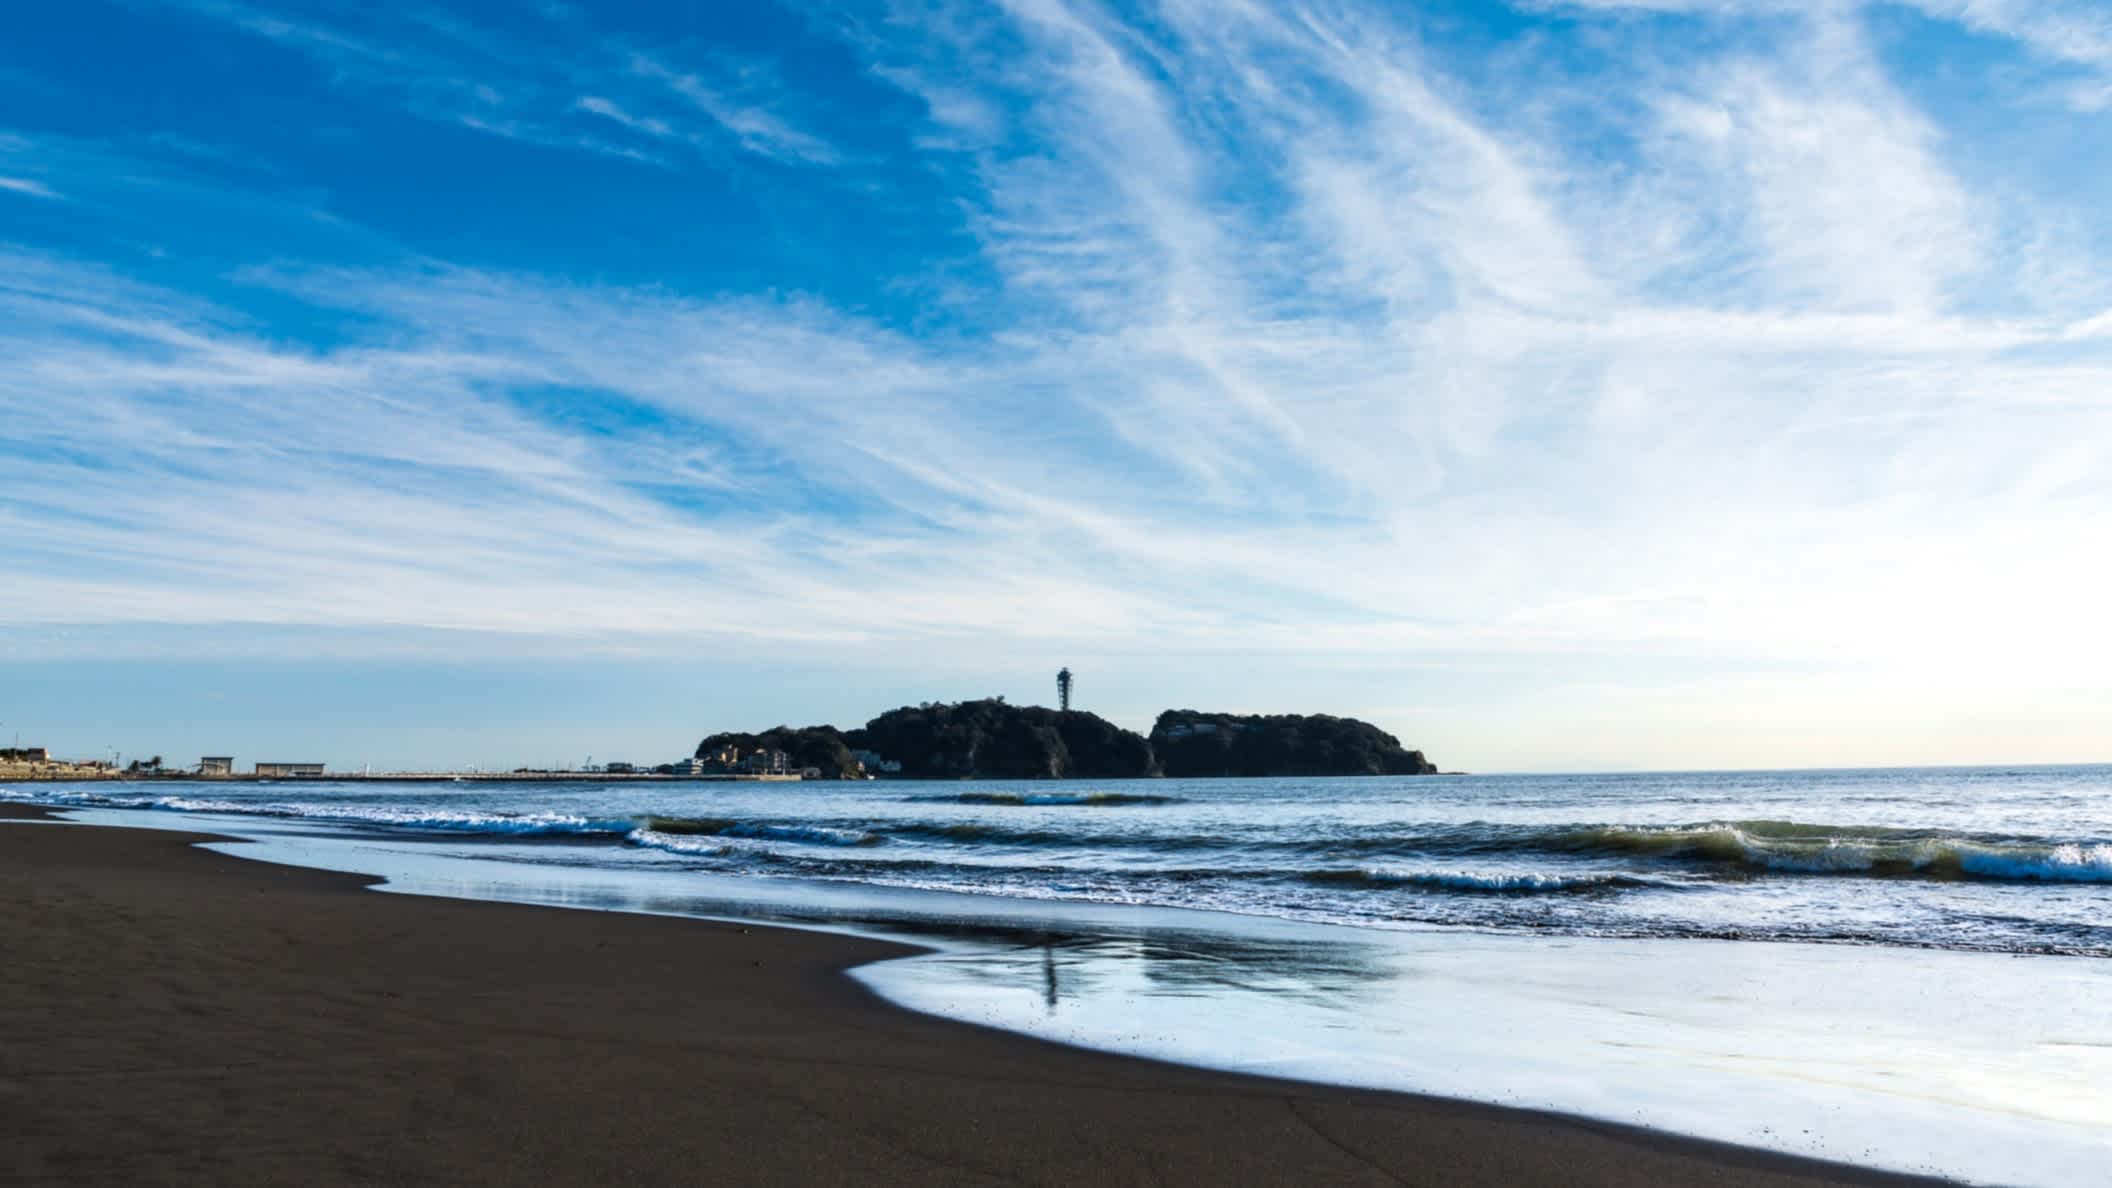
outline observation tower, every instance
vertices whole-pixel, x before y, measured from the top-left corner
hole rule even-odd
[[[1067,712],[1071,709],[1071,695],[1073,680],[1072,672],[1066,666],[1057,673],[1057,684],[1060,710]]]

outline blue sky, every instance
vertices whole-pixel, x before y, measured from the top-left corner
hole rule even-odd
[[[431,765],[675,756],[707,730],[863,718],[898,703],[990,694],[1045,701],[1057,666],[1079,670],[1081,704],[1140,728],[1162,707],[1349,713],[1378,721],[1448,765],[1479,770],[2105,760],[2112,712],[2112,218],[2112,10],[2063,0],[1609,0],[1402,5],[1261,3],[303,4],[142,1],[16,6],[0,35],[0,731],[61,749]]]

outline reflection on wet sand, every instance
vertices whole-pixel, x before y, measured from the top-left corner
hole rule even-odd
[[[1034,987],[1052,1013],[1066,996],[1094,992],[1113,969],[1141,976],[1154,996],[1168,998],[1202,998],[1228,991],[1263,994],[1339,1008],[1352,1006],[1377,984],[1400,977],[1391,946],[1308,936],[1280,937],[1212,929],[1171,927],[1084,911],[1077,920],[1013,918],[992,914],[989,904],[954,906],[955,915],[940,915],[925,901],[910,910],[872,902],[854,906],[746,897],[678,895],[593,884],[554,887],[509,880],[484,880],[473,883],[451,882],[444,893],[473,898],[524,900],[570,907],[740,920],[800,927],[842,928],[870,936],[941,950],[925,960],[946,963],[954,976],[973,983]]]

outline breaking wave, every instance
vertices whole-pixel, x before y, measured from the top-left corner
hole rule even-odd
[[[2112,882],[2112,843],[1979,839],[1946,834],[1868,827],[1834,827],[1775,821],[1754,821],[1659,827],[1631,826],[1601,827],[1559,834],[1532,848],[1701,862],[1767,872],[1801,874],[1983,879],[2077,883]]]

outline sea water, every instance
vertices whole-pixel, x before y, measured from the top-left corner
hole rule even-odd
[[[15,785],[0,796],[89,809],[88,820],[185,825],[250,838],[256,856],[386,876],[395,890],[817,925],[922,941],[936,952],[859,971],[866,983],[903,1005],[1094,1047],[1226,1068],[1527,1105],[1878,1166],[1994,1183],[2101,1184],[2112,1157],[2112,773],[2108,766],[1532,777],[1454,777],[1054,784],[551,782]]]

